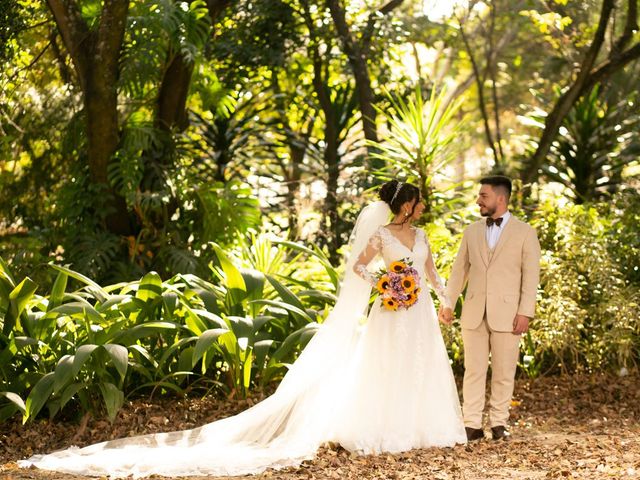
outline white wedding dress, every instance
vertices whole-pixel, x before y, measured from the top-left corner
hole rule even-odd
[[[45,455],[37,455],[18,463],[23,467],[34,466],[43,469],[94,476],[139,477],[155,474],[166,476],[212,475],[216,476],[255,474],[267,469],[299,465],[303,460],[312,458],[323,443],[335,441],[348,450],[362,454],[404,451],[415,448],[451,446],[467,442],[457,391],[427,283],[427,277],[444,302],[444,287],[435,270],[429,245],[423,230],[416,230],[416,241],[412,249],[400,242],[384,225],[388,218],[388,207],[378,201],[363,210],[355,227],[352,243],[353,252],[369,252],[351,256],[336,305],[284,378],[273,395],[242,413],[192,430],[119,439],[80,448],[75,447]],[[407,257],[420,274],[422,291],[416,304],[407,310],[386,311],[377,299],[366,317],[366,312],[371,291],[370,276],[358,262],[373,252],[387,264]]]

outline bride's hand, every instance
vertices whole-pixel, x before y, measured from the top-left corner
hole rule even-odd
[[[439,321],[446,325],[451,325],[451,322],[452,324],[454,318],[453,311],[451,308],[446,308],[441,305],[439,309],[438,315]]]

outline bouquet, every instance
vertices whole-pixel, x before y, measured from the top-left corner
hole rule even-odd
[[[416,269],[411,266],[411,262],[406,260],[393,262],[390,266],[388,271],[381,270],[378,274],[376,288],[382,298],[382,305],[388,310],[395,311],[400,308],[407,309],[416,303],[418,299],[420,278]]]

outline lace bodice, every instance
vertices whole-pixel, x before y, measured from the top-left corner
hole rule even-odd
[[[442,305],[451,307],[451,303],[445,293],[445,283],[436,270],[432,252],[425,233],[422,229],[415,229],[415,241],[413,248],[409,248],[386,227],[381,226],[369,240],[367,247],[360,254],[354,266],[354,271],[374,287],[377,278],[366,268],[377,255],[381,255],[387,269],[392,262],[404,259],[410,259],[414,267],[423,279],[427,279],[436,293]]]

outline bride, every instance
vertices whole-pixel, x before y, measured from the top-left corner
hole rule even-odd
[[[424,210],[419,191],[415,186],[393,180],[383,185],[379,192],[381,200],[365,207],[359,216],[351,238],[351,255],[336,304],[321,327],[292,366],[273,395],[240,414],[190,430],[140,436],[109,441],[82,448],[73,447],[46,455],[37,455],[19,462],[20,466],[93,476],[140,477],[155,474],[167,476],[213,475],[218,476],[256,474],[268,469],[299,465],[304,460],[313,458],[320,445],[332,441],[357,454],[393,453],[418,448],[450,446],[467,442],[456,387],[426,279],[434,289],[441,303],[449,305],[424,231],[411,226]],[[406,309],[387,310],[377,298],[367,315],[371,288],[377,280],[371,271],[373,258],[381,258],[387,268],[396,260],[410,261],[420,277],[417,303]]]

